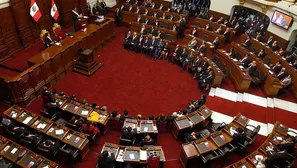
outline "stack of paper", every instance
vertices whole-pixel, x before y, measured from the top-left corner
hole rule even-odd
[[[17,114],[18,113],[13,112],[12,117],[12,118],[16,118]]]
[[[130,159],[133,160],[135,159],[135,157],[133,153],[132,152],[129,156]]]
[[[28,117],[22,122],[25,124],[27,124],[31,121],[32,117]]]
[[[123,155],[124,151],[121,149],[119,152],[118,157],[117,155],[116,161],[120,162],[124,162],[124,156]]]
[[[83,110],[81,114],[84,115],[88,115],[88,111],[84,110]]]
[[[19,149],[15,148],[13,149],[12,149],[11,153],[13,154]]]
[[[144,127],[144,131],[148,131],[148,127]]]
[[[59,129],[61,130],[57,130],[55,131],[56,135],[62,135],[64,133],[63,129]]]
[[[146,161],[147,159],[147,151],[145,150],[140,150],[140,160]]]

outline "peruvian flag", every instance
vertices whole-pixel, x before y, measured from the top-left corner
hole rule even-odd
[[[42,15],[39,9],[39,7],[38,7],[36,2],[34,1],[36,0],[31,0],[30,14],[34,19],[36,22],[40,19]]]
[[[51,11],[51,16],[56,20],[57,20],[59,16],[59,12],[58,11],[55,3],[54,0],[52,0]]]

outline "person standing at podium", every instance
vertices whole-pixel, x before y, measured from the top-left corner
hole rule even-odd
[[[79,18],[83,17],[82,16],[78,11],[76,7],[72,10],[72,16],[74,24],[74,28],[75,32],[77,31],[77,27],[76,23],[79,19]]]

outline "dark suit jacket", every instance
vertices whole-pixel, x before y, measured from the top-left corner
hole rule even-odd
[[[54,42],[47,37],[45,38],[44,39],[44,44],[46,48],[47,46],[47,48],[53,45],[50,43]]]
[[[122,133],[122,138],[131,140],[132,142],[135,137],[136,135],[136,129],[135,129],[130,132],[128,132],[127,128],[123,128]]]
[[[248,73],[250,76],[254,76],[256,71],[257,71],[257,67],[256,66],[252,66],[248,69]]]
[[[72,10],[72,16],[74,20],[78,20],[78,15],[76,15]],[[78,14],[80,13],[78,12],[77,12]]]
[[[244,143],[246,139],[246,134],[244,133],[242,134],[236,133],[233,134],[233,138],[232,142],[237,143],[239,143],[244,144]]]
[[[105,160],[100,154],[98,157],[98,168],[113,168],[114,166],[115,157],[114,153],[111,153],[111,156],[106,158]]]
[[[281,80],[288,76],[289,74],[286,70],[285,72],[279,75],[278,78]]]
[[[294,152],[294,148],[295,144],[293,142],[289,142],[291,143],[280,144],[276,147],[281,148],[282,148],[286,150],[288,153],[292,154]]]
[[[230,32],[229,31],[225,31],[224,34],[225,40],[226,42],[230,42]]]

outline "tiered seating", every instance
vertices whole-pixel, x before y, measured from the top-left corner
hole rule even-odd
[[[247,125],[248,125],[249,119],[240,114],[238,114],[231,123],[230,123],[222,129],[218,131],[213,132],[210,136],[199,139],[192,142],[186,143],[182,145],[182,150],[180,156],[181,161],[184,167],[187,167],[187,165],[197,162],[197,159],[201,159],[205,163],[209,162],[220,157],[224,156],[230,152],[232,152],[237,149],[244,150],[250,144],[254,141],[255,135],[259,132],[259,128],[254,130],[250,130],[251,134],[247,134],[247,139],[243,144],[239,143],[235,144],[232,142],[233,136],[232,130],[239,128],[246,129]]]
[[[242,58],[247,55],[249,55],[250,61],[250,62],[255,61],[257,62],[257,66],[259,74],[262,73],[264,73],[266,77],[261,83],[263,83],[263,89],[267,96],[269,96],[273,97],[277,96],[279,89],[283,87],[282,86],[279,79],[277,77],[273,72],[268,69],[270,69],[268,65],[265,65],[263,61],[258,58],[257,58],[255,54],[250,52],[245,48],[238,44],[232,43],[231,44],[232,48],[233,46],[234,51],[239,53],[240,58]],[[252,77],[252,81],[254,80]],[[257,77],[256,75],[255,77]]]
[[[256,167],[258,160],[257,161],[256,157],[262,156],[264,159],[268,157],[268,155],[266,151],[266,146],[269,146],[270,144],[274,144],[272,145],[275,146],[280,142],[278,142],[279,140],[277,139],[285,139],[288,135],[289,131],[290,132],[287,127],[283,125],[279,122],[276,122],[272,131],[267,137],[263,144],[250,154],[244,158],[239,161],[228,166],[225,168],[233,168],[252,167]],[[289,158],[287,161],[287,165],[281,165],[284,167],[291,167],[294,165],[295,161],[295,157],[289,154]],[[293,132],[295,135],[296,137],[296,134],[297,133]],[[277,166],[274,167],[277,168]]]
[[[292,78],[293,84],[290,89],[291,89],[296,98],[297,94],[297,74],[295,68],[293,67],[286,61],[280,56],[276,54],[268,47],[262,43],[252,38],[251,40],[252,44],[252,46],[255,50],[256,53],[262,49],[264,50],[266,54],[270,57],[270,64],[274,64],[274,66],[277,62],[282,61],[282,66],[286,68],[286,72],[287,71],[291,74]],[[241,41],[245,41],[246,37],[246,35],[242,35],[241,37]]]
[[[0,136],[0,147],[1,151],[0,156],[21,167],[43,167],[54,168],[58,168],[59,166],[58,164],[46,158],[41,155],[37,154],[26,148],[13,141],[10,140],[3,136]]]
[[[89,142],[88,137],[84,134],[73,130],[66,127],[62,124],[59,124],[28,111],[17,106],[13,106],[7,110],[3,113],[7,118],[11,119],[19,125],[28,128],[30,132],[34,132],[39,133],[44,137],[48,137],[57,141],[61,144],[60,151],[66,152],[69,155],[73,156],[73,159],[84,158],[89,150]],[[17,140],[21,140],[23,135],[17,135],[9,129],[7,127],[6,131],[8,134]],[[36,148],[37,144],[29,144],[25,141],[21,141],[26,144],[31,145],[32,148]],[[49,152],[43,151],[46,153],[52,156],[52,154],[47,153]],[[54,157],[57,153],[57,152],[53,154]]]

